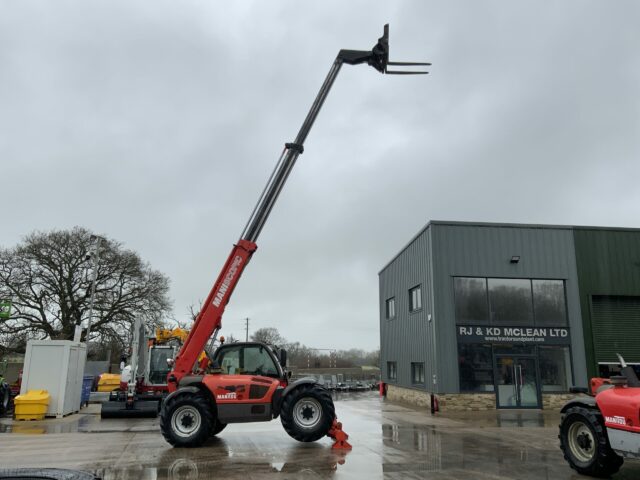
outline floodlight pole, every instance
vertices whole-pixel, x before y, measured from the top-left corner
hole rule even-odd
[[[95,292],[98,270],[101,241],[103,237],[97,236],[95,238],[95,250],[92,255],[93,262],[93,266],[91,286],[90,301],[89,316],[85,338],[85,342],[88,344],[91,328],[93,316]],[[80,342],[82,329],[80,323],[80,328],[76,329],[76,337],[74,341]]]

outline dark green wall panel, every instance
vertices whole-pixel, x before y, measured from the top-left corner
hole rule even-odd
[[[603,311],[604,305],[598,305],[599,310],[594,312],[593,297],[602,296],[620,296],[635,297],[640,296],[640,230],[631,230],[601,229],[582,227],[574,227],[574,238],[581,307],[584,329],[588,372],[590,377],[597,374],[596,343],[598,339],[605,342],[606,331],[617,331],[619,336],[634,336],[633,325],[628,323],[627,317],[621,318],[618,325],[606,325],[607,322],[616,322],[615,318]],[[594,314],[598,316],[598,331],[594,331]],[[626,354],[640,357],[640,344],[638,350]]]
[[[594,295],[591,302],[592,312],[593,343],[596,362],[618,362],[617,354],[621,354],[627,362],[640,362],[640,297],[618,296],[606,296]]]

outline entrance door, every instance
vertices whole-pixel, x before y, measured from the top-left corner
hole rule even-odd
[[[536,361],[535,357],[500,355],[495,356],[495,375],[497,399],[497,408],[540,408],[540,393]]]

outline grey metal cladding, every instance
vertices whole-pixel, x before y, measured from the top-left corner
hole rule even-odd
[[[454,393],[459,392],[457,346],[453,291],[453,276],[565,279],[571,333],[574,382],[578,385],[586,385],[585,359],[572,228],[531,225],[497,224],[483,224],[431,221],[379,274],[380,300],[381,364],[383,382],[412,388],[410,362],[425,361],[426,391]],[[408,309],[408,290],[417,284],[423,284],[423,307],[421,311],[409,314]],[[392,296],[396,296],[396,319],[390,320],[385,319],[385,300]],[[387,378],[386,361],[397,361],[397,381],[391,381]],[[512,255],[520,255],[520,262],[515,264],[509,262]],[[435,373],[437,385],[431,385]],[[428,314],[432,314],[432,321],[428,321]]]
[[[380,296],[379,300],[380,322],[381,373],[384,382],[423,389],[428,385],[433,374],[433,352],[430,346],[432,335],[429,331],[431,327],[427,319],[432,307],[433,301],[430,284],[431,272],[430,238],[426,230],[410,244],[389,264],[379,274]],[[424,362],[426,385],[411,385],[411,362]],[[422,309],[409,313],[409,289],[421,284],[422,298]],[[395,297],[395,318],[387,320],[385,304],[390,297]],[[387,361],[397,361],[397,380],[390,380],[387,376]]]
[[[434,255],[435,320],[437,332],[437,344],[440,349],[438,367],[439,391],[458,392],[458,367],[454,304],[453,283],[452,277],[459,276],[554,279],[565,279],[571,337],[574,380],[579,385],[587,385],[582,325],[579,300],[575,254],[572,229],[568,227],[545,227],[541,226],[450,224],[432,222],[431,226]],[[514,254],[520,256],[520,261],[514,264],[509,261]]]

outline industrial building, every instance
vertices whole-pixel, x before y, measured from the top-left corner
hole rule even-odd
[[[629,363],[640,361],[640,229],[431,221],[379,272],[381,356],[382,379],[387,385],[387,396],[425,405],[430,393],[436,393],[444,406],[451,409],[516,408],[545,408],[557,406],[566,398],[571,385],[586,386],[589,377],[605,370],[617,360],[614,353],[622,353]]]

